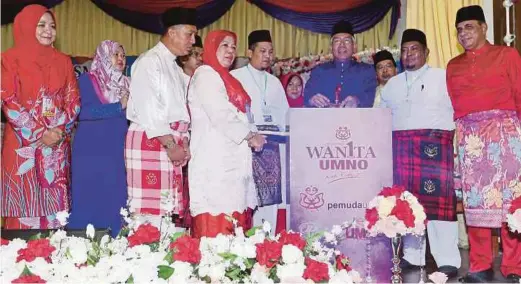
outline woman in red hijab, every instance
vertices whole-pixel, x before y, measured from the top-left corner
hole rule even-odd
[[[232,234],[234,230],[234,221],[246,230],[251,227],[252,210],[257,206],[257,197],[253,177],[251,148],[259,152],[266,142],[265,137],[256,133],[249,109],[251,100],[240,83],[228,71],[236,56],[236,35],[228,31],[219,30],[210,32],[205,39],[203,55],[203,65],[196,69],[189,86],[188,95],[192,127],[190,149],[192,155],[188,174],[189,180],[190,210],[192,217],[192,236],[197,237],[214,237],[218,234]]]
[[[304,89],[302,77],[297,73],[290,73],[283,75],[280,79],[285,91],[288,103],[291,108],[299,108],[304,107],[303,89]]]
[[[75,76],[70,58],[53,47],[56,36],[56,23],[54,14],[42,5],[28,5],[15,17],[13,29],[15,46],[2,54],[2,65],[1,88],[2,110],[7,118],[2,155],[1,176],[2,180],[1,191],[2,204],[1,211],[5,229],[36,229],[55,228],[61,226],[54,215],[60,211],[66,211],[69,207],[68,201],[70,150],[70,132],[79,110],[80,105]]]

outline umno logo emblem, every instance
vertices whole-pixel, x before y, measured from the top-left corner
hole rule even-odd
[[[339,127],[336,131],[336,138],[340,140],[348,140],[351,136],[351,131],[346,127]]]
[[[313,186],[309,186],[311,187],[307,187],[304,191],[300,193],[300,199],[299,203],[302,207],[307,209],[310,210],[317,209],[321,207],[325,204],[324,197],[324,193],[319,193],[317,188]]]

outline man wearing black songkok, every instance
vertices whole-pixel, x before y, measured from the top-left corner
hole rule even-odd
[[[389,79],[396,75],[397,73],[396,63],[393,56],[388,50],[382,50],[378,52],[373,56],[374,65],[375,71],[376,69],[376,74],[378,85],[376,89],[375,98],[373,107],[378,107],[380,103],[381,99],[381,93],[382,89],[385,85]]]
[[[521,58],[518,51],[511,47],[490,44],[486,38],[487,26],[483,10],[480,6],[474,5],[461,8],[457,11],[455,24],[458,40],[465,52],[450,60],[447,69],[447,85],[455,112],[456,132],[458,144],[463,196],[463,203],[469,243],[469,273],[460,280],[471,283],[491,283],[494,277],[494,255],[492,250],[493,230],[499,230],[503,249],[500,270],[510,283],[519,283],[521,275],[521,236],[510,231],[506,221],[508,210],[515,199],[521,197],[521,151],[513,145],[521,145]]]
[[[357,107],[368,108],[373,106],[376,88],[375,73],[375,69],[371,65],[364,63],[359,63],[353,59],[353,55],[356,51],[355,31],[353,26],[348,21],[340,21],[333,26],[331,36],[331,50],[334,59],[333,62],[324,63],[314,68],[311,72],[310,77],[305,86],[304,95],[305,105],[308,107],[317,107],[321,108],[330,107]]]
[[[159,42],[151,49],[140,55],[132,67],[131,73],[130,96],[127,108],[127,118],[131,123],[127,133],[125,155],[127,170],[129,212],[143,223],[148,222],[161,229],[163,234],[169,234],[177,230],[171,219],[172,214],[182,217],[188,209],[187,200],[183,200],[183,187],[182,168],[188,161],[190,156],[187,131],[190,120],[187,108],[185,83],[183,81],[183,71],[175,62],[176,57],[189,54],[195,41],[197,12],[193,9],[175,7],[168,9],[161,16],[164,32]]]

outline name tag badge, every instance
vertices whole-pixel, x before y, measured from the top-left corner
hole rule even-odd
[[[263,119],[265,123],[268,122],[273,122],[273,118],[271,114],[271,110],[267,107],[269,106],[264,105],[262,109],[263,115]]]
[[[42,105],[42,115],[45,117],[51,117],[55,116],[55,107],[51,98],[43,98]]]

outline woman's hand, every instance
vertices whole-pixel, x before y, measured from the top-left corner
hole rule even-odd
[[[256,133],[248,139],[248,145],[253,148],[256,152],[258,152],[262,151],[264,146],[267,142],[266,140],[266,136],[262,135]]]
[[[47,129],[42,136],[40,140],[41,144],[42,144],[48,147],[52,147],[62,142],[65,136],[64,135],[63,131],[57,128],[53,128],[51,129]]]

